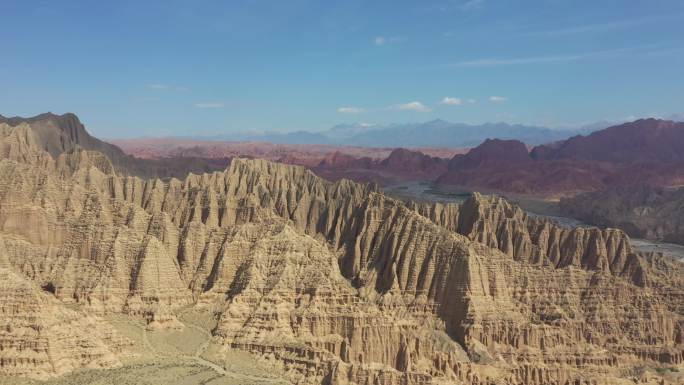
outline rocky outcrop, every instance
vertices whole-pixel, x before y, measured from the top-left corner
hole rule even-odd
[[[393,149],[387,158],[380,160],[364,157],[356,157],[336,151],[328,155],[316,166],[310,169],[329,180],[337,180],[346,178],[358,181],[373,182],[384,185],[410,180],[432,180],[447,170],[447,160],[427,155],[419,151],[414,151],[402,148]]]
[[[481,144],[470,151],[466,154],[459,154],[454,156],[449,163],[449,168],[468,168],[489,167],[493,166],[497,167],[508,166],[512,164],[523,164],[531,162],[532,160],[524,143],[514,140],[487,139]]]
[[[178,327],[173,310],[186,306],[211,310],[219,320],[213,336],[227,348],[245,350],[281,365],[295,384],[427,384],[434,383],[479,384],[611,384],[636,371],[638,366],[678,366],[683,360],[684,269],[680,263],[658,256],[632,253],[627,236],[616,230],[566,230],[530,216],[500,198],[477,196],[461,206],[436,204],[407,204],[384,195],[374,186],[342,180],[331,184],[303,168],[264,161],[235,159],[227,170],[165,181],[120,175],[102,154],[75,148],[54,158],[32,144],[30,126],[4,130],[9,155],[0,162],[0,262],[15,274],[48,289],[56,302],[81,304],[90,314],[121,312],[145,319],[151,327]]]
[[[335,151],[325,156],[317,165],[318,168],[331,169],[338,168],[342,169],[357,168],[371,168],[375,162],[372,158],[366,157],[359,158],[339,151]]]
[[[684,244],[684,188],[669,190],[640,184],[629,186],[619,187],[599,192],[582,194],[561,200],[560,205],[561,211],[566,215],[578,218],[588,223],[603,227],[609,226],[622,228],[634,237],[680,244]]]
[[[568,228],[557,225],[549,219],[528,214],[519,207],[498,196],[485,196],[475,193],[462,204],[412,204],[416,211],[443,227],[463,235],[474,241],[496,248],[516,260],[522,260],[530,264],[560,268],[572,266],[588,270],[604,271],[621,277],[629,269],[630,257],[633,253],[626,233],[616,229],[582,228]],[[632,282],[641,285],[646,282]]]
[[[46,285],[42,288],[5,268],[0,267],[0,373],[43,379],[67,373],[77,368],[112,368],[122,365],[116,355],[127,342],[115,333],[112,328],[95,316],[87,315],[68,309],[50,294],[52,286]]]
[[[430,156],[418,151],[413,151],[401,148],[393,150],[388,157],[380,162],[380,167],[397,172],[402,172],[408,174],[418,174],[422,175],[427,179],[432,179],[446,171],[447,161],[441,158]]]
[[[160,159],[140,159],[126,154],[116,146],[100,140],[90,135],[76,115],[69,113],[58,115],[50,113],[47,113],[28,118],[16,117],[7,118],[0,115],[0,130],[13,131],[13,127],[24,125],[30,129],[32,140],[37,148],[43,150],[56,159],[60,154],[80,149],[101,153],[108,158],[119,174],[133,175],[145,178],[156,178],[183,177],[191,172],[199,173],[225,169],[231,159],[225,157],[213,158],[201,158],[194,156],[183,156]]]
[[[25,124],[30,126],[37,145],[42,149],[50,154],[54,158],[58,157],[62,153],[71,151],[78,147],[99,152],[111,159],[117,159],[125,157],[124,153],[120,149],[115,146],[100,140],[92,136],[88,133],[75,114],[69,113],[62,115],[58,115],[50,113],[45,113],[33,117],[27,118],[16,117],[8,118],[0,116],[0,124],[4,123],[10,126],[17,126],[21,124]]]

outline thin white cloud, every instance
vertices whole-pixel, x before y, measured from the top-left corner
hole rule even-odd
[[[341,107],[337,109],[338,114],[339,113],[348,114],[359,114],[365,111],[364,110],[363,108],[347,106],[348,107]]]
[[[640,55],[649,55],[674,52],[678,49],[664,49],[661,47],[651,45],[642,46],[628,47],[588,52],[575,53],[571,54],[546,55],[512,58],[487,58],[455,62],[446,65],[446,67],[472,67],[474,68],[532,64],[547,63],[557,63],[581,60],[598,57],[604,57],[639,54]]]
[[[585,56],[578,54],[576,55],[562,55],[540,56],[517,58],[499,59],[491,58],[457,62],[452,64],[453,67],[491,67],[540,63],[563,62],[578,60]]]
[[[485,0],[468,0],[461,6],[461,10],[468,11],[482,8],[484,5]]]
[[[440,104],[454,106],[462,105],[463,104],[463,100],[459,98],[451,97],[444,97],[440,102]]]
[[[211,109],[222,108],[225,106],[223,102],[198,102],[200,103],[195,103],[194,106],[198,108]]]
[[[169,87],[169,85],[163,84],[148,84],[146,87],[150,89],[168,89]]]
[[[431,111],[431,109],[420,102],[418,101],[415,101],[407,103],[394,105],[389,108],[393,110],[404,111],[427,112]]]
[[[474,104],[478,101],[475,99],[471,98],[466,101],[470,104]]]
[[[403,38],[394,36],[394,37],[381,36],[377,36],[373,39],[373,43],[377,46],[383,46],[383,45],[400,43],[404,40]]]
[[[494,102],[504,102],[508,100],[508,98],[507,97],[499,96],[490,96],[489,99],[489,101]]]

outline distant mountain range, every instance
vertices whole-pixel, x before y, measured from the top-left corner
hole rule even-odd
[[[30,124],[41,147],[53,155],[80,147],[106,154],[117,170],[147,177],[181,177],[189,172],[197,173],[224,169],[232,157],[258,157],[307,166],[328,179],[350,178],[359,181],[373,181],[384,185],[403,180],[433,181],[443,187],[549,196],[565,196],[586,191],[599,191],[610,187],[641,182],[656,186],[684,185],[684,123],[654,119],[644,119],[599,130],[586,135],[575,135],[564,140],[556,140],[560,134],[569,135],[577,131],[557,131],[549,129],[501,124],[474,126],[450,123],[439,120],[421,124],[378,127],[358,124],[334,127],[325,133],[326,140],[381,147],[335,147],[331,145],[242,143],[238,146],[221,147],[219,142],[192,142],[146,139],[123,141],[124,150],[90,136],[75,115],[44,114],[31,118],[5,118],[0,115],[0,121],[13,126],[23,123]],[[482,137],[499,137],[485,140],[468,151],[436,151],[427,147],[428,142],[441,147],[466,146]],[[284,134],[281,139],[305,141],[316,137],[307,135]],[[412,150],[402,149],[398,143],[406,143]],[[531,146],[535,141],[547,144]],[[524,139],[506,139],[512,136]]]
[[[527,194],[550,195],[571,195],[578,192],[601,190],[615,186],[645,183],[655,186],[675,186],[684,184],[684,123],[654,119],[642,119],[594,132],[585,136],[577,136],[550,144],[537,146],[528,152],[524,144],[515,140],[488,140],[464,154],[454,156],[449,163],[448,171],[440,176],[435,182],[442,185],[458,186],[481,191],[498,191]]]
[[[438,119],[429,122],[404,124],[374,125],[359,123],[337,125],[328,130],[320,132],[300,131],[285,133],[266,132],[262,133],[242,133],[213,137],[216,139],[238,141],[260,141],[283,144],[318,144],[333,145],[379,147],[472,147],[478,145],[488,138],[513,139],[521,141],[529,145],[543,144],[565,139],[577,135],[583,135],[612,125],[609,121],[571,129],[555,129],[536,126],[502,123],[486,123],[478,125],[455,123]]]

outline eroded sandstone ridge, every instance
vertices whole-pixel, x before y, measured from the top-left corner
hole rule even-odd
[[[32,134],[32,140],[40,149],[44,150],[54,157],[58,157],[62,153],[71,151],[77,148],[98,152],[106,156],[120,175],[133,175],[145,178],[156,178],[183,177],[190,172],[199,173],[225,169],[230,160],[226,156],[209,157],[198,157],[191,154],[172,157],[165,157],[161,159],[141,159],[126,154],[118,147],[90,135],[75,114],[71,113],[60,115],[45,113],[30,118],[14,117],[7,118],[0,115],[0,123],[6,127],[25,125],[30,127]]]
[[[225,171],[165,181],[121,176],[105,155],[76,146],[57,155],[44,151],[30,123],[0,124],[0,264],[9,284],[0,287],[0,309],[10,315],[2,331],[0,343],[21,348],[1,349],[0,372],[38,377],[54,375],[83,365],[116,366],[117,338],[107,333],[107,326],[92,320],[95,337],[63,349],[68,364],[51,370],[44,359],[23,358],[43,352],[36,340],[55,337],[43,327],[24,326],[38,332],[26,343],[26,334],[15,326],[28,322],[15,314],[40,299],[61,310],[35,309],[35,319],[72,319],[65,306],[78,303],[90,317],[120,312],[145,319],[150,328],[182,328],[172,310],[188,306],[212,311],[218,321],[212,336],[226,348],[246,350],[282,368],[294,384],[611,384],[634,379],[650,382],[672,381],[647,368],[682,369],[684,349],[684,266],[660,255],[640,255],[631,249],[627,235],[617,230],[567,229],[529,215],[500,198],[477,195],[462,205],[404,203],[383,195],[375,187],[343,180],[330,184],[304,168],[257,160],[235,159]]]
[[[650,186],[645,184],[640,184],[629,186],[622,186],[598,192],[581,194],[560,201],[560,208],[563,213],[599,226],[613,226],[623,228],[631,235],[635,237],[680,244],[684,245],[684,188],[668,189]]]
[[[120,363],[116,355],[126,342],[98,317],[81,314],[66,308],[52,296],[44,292],[34,283],[4,268],[0,268],[0,371],[12,375],[25,375],[42,379],[66,373],[78,367],[103,368],[119,367]]]

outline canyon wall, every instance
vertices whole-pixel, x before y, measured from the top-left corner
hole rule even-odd
[[[560,201],[560,209],[565,214],[599,226],[610,226],[623,228],[635,237],[684,245],[684,188],[668,189],[641,184],[617,187],[597,192],[580,194]]]
[[[242,349],[281,365],[295,384],[612,384],[635,376],[646,382],[665,381],[652,371],[638,371],[642,367],[682,367],[684,351],[684,266],[661,256],[634,253],[625,234],[617,230],[565,229],[529,215],[500,198],[477,195],[462,205],[404,203],[381,194],[375,185],[325,181],[304,168],[257,160],[234,159],[225,171],[163,181],[122,175],[104,154],[76,147],[56,155],[44,151],[30,124],[0,125],[0,263],[5,270],[59,308],[76,303],[92,317],[115,312],[143,318],[151,329],[182,327],[173,310],[187,306],[211,310],[219,321],[212,335],[227,349]],[[67,368],[92,365],[115,366],[120,344],[95,320],[96,341],[81,345],[87,353],[70,348],[63,353],[92,358],[72,362]],[[35,378],[63,373],[44,369],[44,360],[21,360]],[[1,372],[23,375],[12,359],[0,360]],[[21,335],[10,326],[3,341],[11,341]],[[1,295],[3,309],[14,303],[11,294]],[[14,283],[1,292],[19,291]]]

